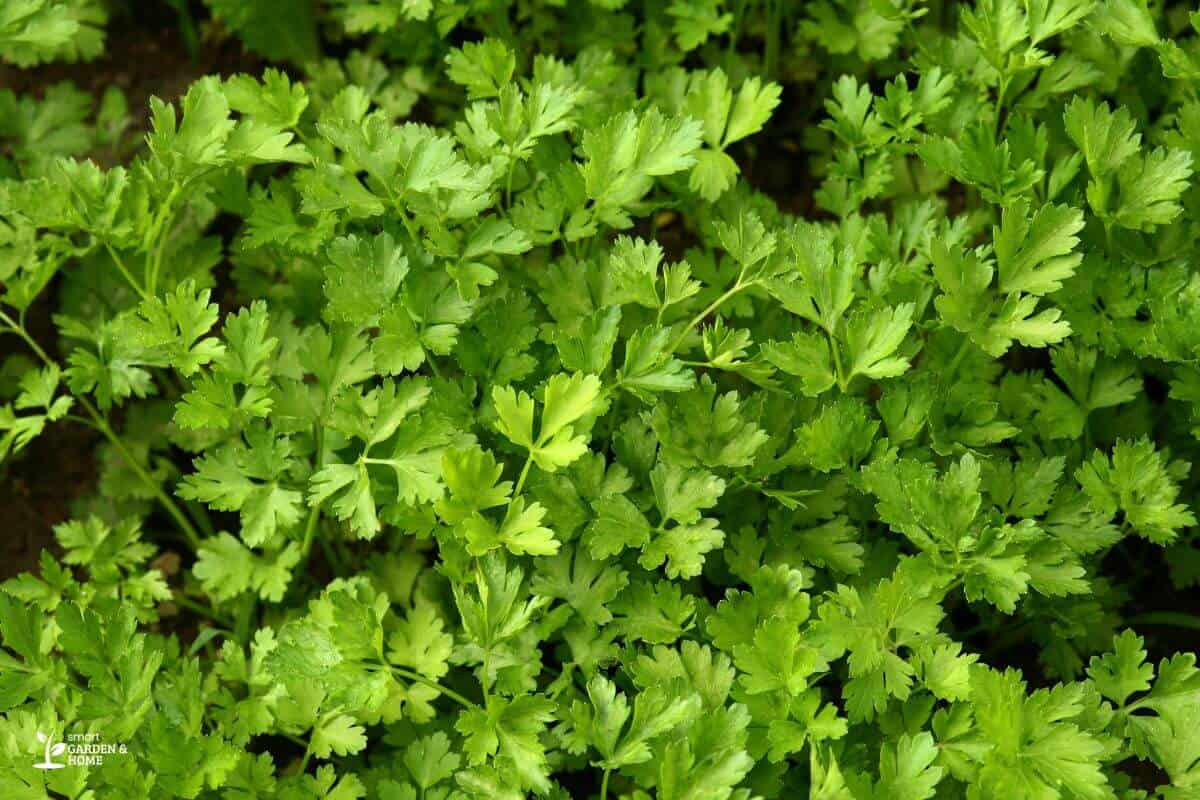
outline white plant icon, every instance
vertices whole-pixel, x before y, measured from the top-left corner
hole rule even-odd
[[[51,758],[61,755],[66,749],[66,744],[62,742],[55,743],[53,739],[39,730],[37,734],[38,741],[45,745],[43,762],[33,764],[35,768],[48,770],[64,768],[66,765],[54,762]]]

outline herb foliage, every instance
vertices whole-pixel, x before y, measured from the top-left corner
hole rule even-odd
[[[1200,11],[1145,0],[709,0],[560,2],[497,0],[206,1],[207,25],[272,63],[258,74],[200,77],[178,100],[152,98],[143,143],[120,90],[96,98],[63,83],[36,95],[0,90],[0,324],[13,346],[0,375],[0,457],[19,461],[53,425],[95,429],[96,490],[78,499],[39,567],[0,585],[0,795],[10,798],[292,800],[496,798],[915,800],[1200,798],[1200,682],[1191,609],[1146,606],[1160,584],[1194,590],[1200,579],[1192,469],[1200,435],[1200,200],[1192,173],[1200,147]],[[110,12],[95,0],[12,0],[0,7],[0,58],[19,67],[99,56]],[[129,746],[100,765],[39,770],[40,736],[73,732]],[[50,310],[56,337],[36,337],[28,320]]]

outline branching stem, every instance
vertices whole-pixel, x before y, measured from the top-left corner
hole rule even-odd
[[[108,440],[127,463],[131,469],[153,494],[163,508],[174,520],[186,537],[193,550],[198,550],[201,540],[196,528],[188,517],[163,489],[161,485],[148,474],[118,435],[112,429],[105,418],[83,394],[72,392],[72,394],[86,412],[92,427],[98,431]],[[23,326],[14,321],[6,312],[0,311],[0,321],[25,342],[25,343],[47,367],[59,368],[57,364],[28,333]]]
[[[676,353],[693,329],[728,300],[753,284],[753,281],[743,283],[740,275],[738,280],[726,291],[690,320],[668,350],[671,354]]]
[[[478,705],[457,692],[413,670],[393,665],[388,665],[389,669],[394,673],[408,680],[425,685],[450,698],[469,710],[478,708]]]

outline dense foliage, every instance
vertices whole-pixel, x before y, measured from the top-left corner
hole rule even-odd
[[[170,3],[194,46],[234,37],[263,64],[256,74],[202,76],[179,98],[152,99],[145,122],[114,86],[95,96],[65,83],[0,96],[0,320],[10,352],[0,371],[0,453],[10,468],[43,444],[50,425],[95,430],[94,486],[82,490],[39,568],[0,585],[0,794],[3,798],[297,800],[496,798],[918,800],[1200,799],[1200,685],[1193,608],[1153,605],[1200,583],[1191,463],[1200,449],[1200,197],[1192,171],[1200,148],[1200,15],[1184,4],[1123,0],[578,0],[208,0]],[[100,0],[9,0],[0,4],[0,58],[19,68],[99,58],[122,16]],[[124,748],[94,763],[44,769],[55,743],[83,733]]]

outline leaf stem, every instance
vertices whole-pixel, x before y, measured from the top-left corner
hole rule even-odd
[[[306,523],[304,537],[302,544],[301,555],[302,560],[307,559],[311,549],[314,534],[319,513],[320,503],[312,507]]]
[[[147,487],[183,532],[194,550],[199,548],[200,538],[192,522],[162,488],[144,469],[109,425],[106,419],[84,395],[71,392],[86,411],[92,426],[108,440],[128,464],[131,469]],[[25,342],[41,361],[50,367],[58,368],[57,362],[51,359],[25,329],[15,321],[4,311],[0,311],[0,320],[14,333]]]
[[[605,768],[602,779],[600,790],[600,800],[606,800],[608,792],[608,785],[611,772],[611,768]]]
[[[734,15],[735,20],[730,34],[726,52],[727,57],[733,55],[736,51],[739,38],[742,31],[745,15],[746,7],[748,0],[736,0]]]
[[[407,679],[427,686],[450,698],[469,710],[478,708],[478,705],[457,692],[413,670],[404,667],[388,664],[387,667],[396,674]]]
[[[696,326],[728,300],[746,288],[753,285],[753,281],[743,283],[741,275],[732,286],[689,321],[669,348],[667,352],[672,354],[676,352]]]
[[[491,683],[490,676],[490,670],[491,644],[489,643],[488,648],[484,651],[482,667],[482,673],[480,680],[485,708],[490,710],[491,704],[490,690],[489,688]]]
[[[305,746],[305,752],[300,764],[299,774],[305,774],[312,754],[311,747],[311,736],[310,739]]]
[[[504,193],[504,208],[506,215],[511,207],[511,200],[512,184],[517,160],[514,156],[510,162],[507,170]]]
[[[245,643],[249,641],[251,629],[253,628],[258,605],[258,596],[252,593],[247,593],[240,597],[233,628],[234,637],[237,641]]]
[[[769,78],[776,78],[778,56],[781,42],[781,32],[783,17],[780,0],[766,0],[766,39],[763,59],[764,63],[764,70]]]
[[[320,544],[323,552],[331,568],[334,572],[335,576],[340,576],[348,572],[343,561],[332,542],[326,537],[322,537],[317,540]]]
[[[945,372],[945,378],[949,379],[954,376],[962,360],[966,354],[970,344],[970,337],[964,336],[959,346]]]
[[[142,300],[149,300],[149,296],[146,291],[136,280],[126,266],[115,249],[110,244],[106,243],[105,247],[110,257],[118,269],[129,284]]]
[[[232,621],[224,617],[212,608],[190,599],[180,591],[177,590],[172,593],[172,602],[181,607],[187,609],[223,626],[227,629],[232,628],[233,625]],[[225,630],[226,634],[233,631]]]
[[[170,229],[169,223],[174,215],[175,211],[173,205],[183,188],[182,184],[174,183],[152,224],[154,245],[152,245],[147,266],[147,283],[146,288],[151,297],[156,294],[157,284],[166,242]]]
[[[316,458],[314,465],[314,471],[321,469],[325,458],[326,435],[324,431],[325,423],[332,410],[332,404],[333,392],[328,392],[324,399],[321,414],[317,421],[317,426],[313,433],[317,445]],[[306,522],[305,535],[302,547],[301,557],[302,561],[306,561],[310,553],[316,526],[319,518],[321,503],[319,502],[311,508],[308,520]]]
[[[207,511],[203,504],[195,501],[185,501],[184,505],[187,509],[190,517],[206,537],[216,536],[217,532]]]
[[[532,460],[532,454],[526,456],[527,457],[520,473],[512,495],[513,498],[519,496],[530,471]]]
[[[995,105],[993,125],[993,140],[999,137],[1001,130],[1001,118],[1003,110],[1004,96],[1007,91],[1010,79],[1006,74],[1001,78],[998,89]]]
[[[851,380],[845,378],[837,337],[832,330],[825,330],[830,347],[830,353],[834,365],[837,384],[841,392],[845,393]]]
[[[126,447],[124,443],[109,426],[105,420],[86,398],[79,395],[78,399],[93,419],[98,429],[122,456],[134,472],[152,492],[161,505],[174,520],[185,535],[193,550],[198,551],[201,541],[199,534],[190,520],[173,500],[169,497],[158,483],[142,467],[134,456]]]
[[[1200,616],[1181,612],[1160,611],[1140,614],[1126,619],[1126,623],[1130,625],[1157,625],[1196,630],[1200,630]]]

